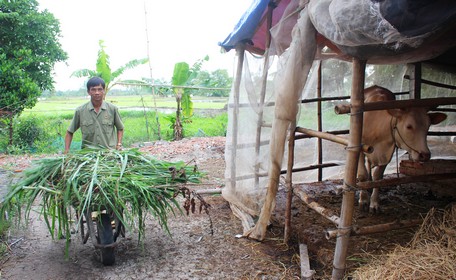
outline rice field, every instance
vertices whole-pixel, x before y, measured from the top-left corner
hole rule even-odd
[[[65,132],[72,119],[75,109],[90,100],[84,97],[57,98],[56,97],[39,101],[34,108],[26,110],[15,121],[15,134],[12,145],[8,145],[9,134],[6,126],[0,128],[0,152],[17,153],[29,152],[36,153],[51,153],[63,150]],[[175,98],[161,97],[154,100],[150,97],[135,96],[117,96],[107,97],[108,101],[118,106],[125,128],[123,143],[125,147],[158,140],[173,140],[173,128],[176,106]],[[225,136],[228,119],[225,108],[228,98],[217,98],[195,97],[192,99],[194,106],[194,115],[190,118],[182,118],[184,137]],[[79,129],[74,135],[71,150],[78,150],[80,146],[81,136]],[[24,143],[34,143],[31,145],[24,145]]]

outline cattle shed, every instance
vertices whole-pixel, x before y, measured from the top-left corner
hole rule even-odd
[[[284,239],[288,240],[292,224],[289,208],[293,197],[297,197],[310,208],[335,226],[326,232],[327,238],[335,238],[332,279],[344,278],[350,236],[378,232],[416,225],[422,220],[409,220],[359,227],[354,221],[357,191],[385,188],[412,182],[450,180],[456,177],[454,166],[456,151],[453,140],[456,132],[456,4],[451,0],[430,1],[358,0],[316,0],[304,1],[282,0],[254,0],[234,29],[220,45],[226,51],[236,51],[237,66],[228,108],[229,119],[225,154],[226,164],[226,186],[221,193],[243,225],[244,236],[259,240],[264,238],[275,205],[278,188],[287,192]],[[408,160],[409,156],[404,149],[396,149],[383,179],[375,182],[357,182],[357,167],[360,153],[369,153],[371,148],[360,141],[363,128],[363,114],[369,111],[405,108],[425,108],[431,112],[443,112],[448,115],[446,120],[430,128],[427,139],[433,158],[425,164],[417,164]],[[339,214],[334,214],[311,197],[312,188],[323,189],[328,187],[328,181],[335,194],[342,196]],[[364,103],[363,90],[374,84],[393,91],[396,100],[380,102],[374,104]]]

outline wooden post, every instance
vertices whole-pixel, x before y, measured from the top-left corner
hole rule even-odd
[[[368,226],[358,227],[354,227],[351,232],[351,236],[362,235],[374,234],[383,232],[387,232],[393,230],[408,228],[417,226],[423,223],[423,219],[414,219],[410,220],[398,220],[391,222],[387,223]],[[332,238],[337,237],[338,232],[337,228],[335,231],[331,229],[326,231],[325,236],[328,240]]]
[[[293,121],[290,125],[290,131],[288,143],[288,158],[286,178],[286,183],[287,191],[285,211],[284,239],[285,244],[289,241],[291,233],[291,210],[293,194],[292,176],[294,163],[294,159],[295,137],[296,121]]]
[[[364,95],[363,97],[365,74],[366,61],[360,60],[354,57],[353,62],[353,71],[351,97],[351,106],[350,127],[349,144],[347,148],[347,161],[344,178],[344,189],[341,210],[340,220],[338,228],[339,232],[337,238],[333,264],[332,279],[343,279],[345,271],[346,259],[354,209],[357,169],[361,147],[361,142],[363,118]]]
[[[422,69],[421,64],[422,63],[418,62],[411,65],[412,70],[411,72],[409,85],[410,89],[410,99],[421,99],[421,83]]]
[[[331,222],[338,226],[340,222],[340,218],[336,215],[335,215],[333,211],[322,206],[311,197],[303,190],[299,188],[295,188],[294,192],[308,207],[312,209],[326,219]]]
[[[456,104],[456,97],[442,97],[438,98],[414,99],[395,100],[387,101],[372,102],[366,103],[364,107],[364,111],[385,110],[399,108],[419,107],[436,108],[442,105],[451,105]],[[344,114],[352,112],[350,106],[344,105],[336,105],[335,110],[336,114]]]
[[[244,59],[245,48],[245,44],[239,44],[236,48],[237,58],[238,56],[238,61],[236,71],[236,75],[234,83],[233,104],[233,123],[231,145],[231,151],[230,178],[230,182],[233,189],[236,187],[236,158],[238,138],[238,122],[240,97],[240,85],[242,77],[242,71]]]
[[[322,85],[322,62],[320,59],[318,69],[317,90],[317,97],[319,100],[317,104],[318,120],[317,129],[320,133],[321,132],[323,131],[322,124],[322,101],[320,100],[322,96],[321,83]],[[318,150],[318,163],[320,166],[323,162],[322,141],[321,137],[317,139],[318,146],[317,144]],[[318,172],[318,181],[322,181],[323,175],[323,169],[319,167]]]
[[[323,139],[347,146],[349,145],[349,140],[345,138],[340,137],[330,133],[317,131],[305,128],[299,127],[297,127],[295,131],[300,132],[310,136],[317,137],[320,139]],[[362,144],[361,148],[363,152],[368,153],[372,153],[373,151],[373,147],[368,145]],[[323,163],[319,163],[320,165]]]
[[[305,244],[300,244],[299,247],[300,253],[301,273],[301,280],[309,280],[313,279],[313,275],[315,274],[315,271],[310,269],[310,263],[309,258],[307,245]]]
[[[255,188],[258,189],[259,187],[259,177],[258,175],[260,167],[260,163],[258,160],[260,155],[261,139],[261,135],[263,123],[264,103],[266,94],[267,82],[269,62],[269,49],[271,41],[271,37],[269,31],[272,26],[272,17],[274,8],[274,5],[269,5],[267,12],[267,29],[268,31],[266,35],[266,47],[264,55],[263,68],[262,79],[262,83],[260,95],[260,99],[258,105],[258,115],[256,135],[255,150]]]
[[[453,172],[449,172],[447,173],[426,174],[411,176],[403,176],[391,175],[387,175],[381,180],[375,181],[371,181],[359,182],[357,185],[358,189],[362,190],[366,190],[374,188],[388,188],[386,187],[392,188],[402,184],[407,184],[419,182],[435,182],[435,181],[452,179],[456,178],[456,174]]]

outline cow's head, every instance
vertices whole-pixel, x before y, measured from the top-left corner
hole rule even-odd
[[[428,113],[428,110],[424,108],[410,108],[408,109],[392,109],[388,110],[388,113],[393,116],[391,126],[393,136],[397,146],[402,149],[406,150],[409,154],[410,159],[414,161],[429,161],[431,154],[427,144],[427,135],[430,125],[440,123],[446,119],[447,115],[443,113]]]

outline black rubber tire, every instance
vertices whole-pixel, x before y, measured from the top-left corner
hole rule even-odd
[[[102,214],[97,221],[97,227],[99,242],[102,245],[108,245],[114,243],[113,229],[112,228],[110,214]],[[114,264],[115,260],[114,247],[107,248],[101,248],[101,261],[105,266],[109,266]]]

